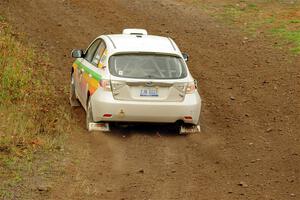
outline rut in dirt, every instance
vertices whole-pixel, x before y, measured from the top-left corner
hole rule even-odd
[[[5,3],[10,19],[18,29],[28,34],[30,41],[43,51],[48,53],[56,67],[48,72],[57,74],[57,88],[67,87],[69,83],[69,73],[72,60],[68,55],[73,48],[85,48],[92,39],[101,34],[120,33],[123,28],[131,27],[146,28],[149,33],[172,37],[183,51],[191,55],[189,66],[194,77],[198,79],[201,93],[204,102],[201,119],[203,133],[184,137],[167,133],[160,127],[137,127],[129,129],[118,129],[109,134],[88,134],[84,129],[84,109],[72,110],[74,127],[74,133],[70,136],[67,147],[70,155],[66,160],[66,172],[49,195],[49,199],[273,199],[290,199],[292,193],[298,195],[299,183],[300,150],[299,143],[299,100],[300,87],[299,70],[297,66],[299,59],[273,48],[271,42],[263,37],[254,38],[251,42],[243,42],[244,34],[239,31],[220,24],[191,6],[177,1],[165,1],[145,0],[138,1],[116,0],[112,1],[46,0],[13,0]],[[67,93],[63,105],[68,106]]]

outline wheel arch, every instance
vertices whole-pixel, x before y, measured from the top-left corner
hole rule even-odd
[[[88,102],[90,98],[90,93],[87,89],[85,103],[84,108],[85,106],[85,110],[87,110],[88,106]]]
[[[70,75],[71,77],[74,72],[74,66],[72,66],[71,69]]]

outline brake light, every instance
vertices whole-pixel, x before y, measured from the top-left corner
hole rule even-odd
[[[175,87],[179,92],[184,94],[186,89],[186,83],[178,83],[174,85]]]
[[[197,88],[196,83],[195,81],[188,83],[186,89],[186,94],[191,94],[195,92],[196,88]]]
[[[111,85],[109,80],[100,80],[99,85],[100,83],[100,87],[101,87],[106,91],[111,91]]]
[[[197,88],[197,82],[195,81],[187,83],[179,83],[175,85],[175,87],[180,93],[185,94],[190,94],[194,93]]]
[[[125,82],[121,81],[111,81],[111,88],[114,95],[116,95],[120,93],[120,89],[124,87],[126,84]]]
[[[113,90],[118,90],[125,86],[126,85],[125,82],[119,81],[111,81],[112,89]]]

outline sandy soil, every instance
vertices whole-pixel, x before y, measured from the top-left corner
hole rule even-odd
[[[273,42],[262,37],[245,39],[246,35],[238,30],[219,24],[205,14],[187,4],[169,0],[114,0],[110,1],[96,0],[4,0],[0,5],[16,28],[29,36],[29,41],[42,51],[48,53],[56,68],[48,69],[50,73],[57,73],[57,88],[66,88],[69,83],[69,73],[72,61],[69,55],[72,48],[85,48],[92,39],[99,35],[107,33],[119,33],[124,27],[138,27],[145,28],[152,34],[172,36],[184,52],[188,52],[191,57],[189,65],[192,73],[198,80],[204,104],[201,117],[202,133],[183,137],[167,132],[163,127],[143,126],[126,129],[117,129],[109,134],[96,133],[90,134],[84,130],[84,113],[82,109],[69,110],[73,113],[74,132],[67,141],[67,153],[64,162],[66,172],[61,176],[47,195],[36,196],[36,199],[204,199],[210,200],[231,199],[270,199],[283,200],[300,198],[300,146],[299,141],[300,85],[299,58],[272,47]],[[63,105],[69,107],[67,93]]]

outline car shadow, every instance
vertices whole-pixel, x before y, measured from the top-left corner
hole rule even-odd
[[[143,135],[153,137],[181,137],[186,135],[180,135],[179,132],[179,128],[174,124],[167,124],[147,123],[140,123],[138,124],[116,124],[111,126],[111,131],[107,133],[112,136],[117,137],[128,138],[135,135]]]
[[[128,138],[135,135],[143,135],[151,137],[183,137],[187,135],[180,135],[178,126],[174,123],[175,124],[153,123],[123,123],[119,124],[111,124],[111,128],[110,126],[111,131],[109,132],[104,133],[113,137],[124,138]],[[81,107],[77,107],[72,110],[72,119],[77,121],[76,123],[84,129],[85,129],[85,112],[83,108]],[[100,132],[94,131],[94,133],[102,133]]]

